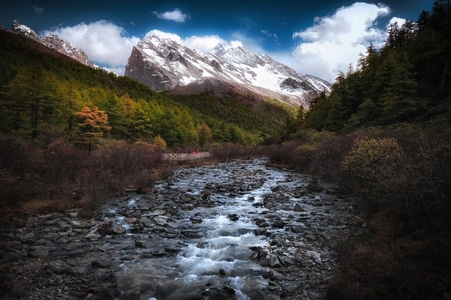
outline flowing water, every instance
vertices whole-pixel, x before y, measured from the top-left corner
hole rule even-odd
[[[289,228],[307,228],[304,220],[317,217],[323,208],[314,203],[318,196],[304,194],[308,177],[281,170],[266,168],[263,160],[252,160],[245,163],[230,163],[179,170],[170,178],[156,185],[155,198],[149,200],[146,196],[138,195],[128,198],[126,204],[108,207],[104,211],[105,217],[114,218],[114,222],[126,230],[121,241],[124,245],[120,256],[120,269],[116,272],[123,299],[200,299],[201,295],[210,295],[210,299],[215,299],[213,291],[218,291],[218,299],[260,299],[269,293],[276,294],[281,287],[274,283],[274,267],[266,258],[277,252],[277,257],[286,256],[288,262],[303,247],[304,254],[311,257],[312,264],[320,263],[321,253],[314,247],[304,247],[304,240]],[[136,231],[137,225],[127,221],[137,211],[141,220],[149,220]],[[292,210],[297,203],[303,205],[303,210]],[[111,238],[104,246],[119,242]],[[283,187],[283,192],[276,193],[278,187]],[[278,236],[279,245],[273,243]],[[264,255],[264,259],[254,259]],[[275,220],[281,220],[277,226]],[[334,225],[328,221],[327,226]],[[280,246],[286,242],[288,246]]]

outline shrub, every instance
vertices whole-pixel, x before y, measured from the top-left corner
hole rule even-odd
[[[270,163],[274,164],[285,165],[291,168],[295,168],[294,160],[293,159],[295,149],[301,144],[297,141],[286,141],[279,145],[269,146],[266,151],[266,155],[269,157]]]
[[[153,140],[153,144],[157,146],[159,150],[165,151],[167,148],[167,144],[165,140],[159,135],[157,135]]]
[[[345,157],[341,166],[341,182],[355,191],[362,200],[362,204],[371,212],[383,206],[391,210],[404,220],[412,224],[418,224],[422,222],[445,224],[451,211],[451,201],[449,197],[451,190],[451,143],[449,139],[449,129],[439,129],[435,127],[428,129],[408,125],[391,130],[387,130],[376,138],[357,138],[351,151]]]
[[[1,135],[0,140],[0,205],[17,205],[24,201],[37,197],[45,196],[46,192],[42,178],[45,174],[45,163],[41,150],[33,144],[18,137]]]
[[[86,152],[75,146],[61,139],[57,139],[48,145],[44,152],[45,159],[48,172],[47,173],[51,187],[54,194],[68,193],[71,189],[71,185],[74,181],[81,168],[82,168],[87,155]]]
[[[301,144],[294,150],[293,157],[292,159],[296,169],[297,170],[301,172],[307,172],[311,173],[313,170],[313,166],[314,162],[316,159],[317,145],[315,144]]]
[[[263,152],[262,147],[251,145],[238,144],[230,143],[222,143],[213,145],[210,151],[215,158],[219,161],[228,161],[234,159],[248,159],[256,157],[260,157],[263,156]]]
[[[341,167],[342,161],[352,148],[354,140],[353,136],[344,136],[332,135],[330,136],[326,136],[319,144],[317,148],[314,164],[312,167],[316,176],[325,180],[332,181],[338,183],[342,182]]]
[[[379,139],[368,138],[364,139],[357,139],[351,151],[344,157],[341,168],[346,178],[345,180],[361,198],[364,202],[362,203],[367,210],[372,211],[376,211],[381,205],[392,206],[394,198],[404,191],[408,180],[404,171],[405,155],[395,139],[391,138],[385,138]]]
[[[150,174],[157,166],[161,160],[161,153],[158,148],[154,145],[141,142],[133,144],[127,143],[123,141],[109,141],[98,148],[89,158],[90,162],[89,169],[95,169],[95,172],[100,172],[105,179],[102,184],[96,179],[97,183],[102,185],[109,190],[115,192],[120,192],[127,186],[136,188],[140,190],[144,190],[148,187],[153,184]]]

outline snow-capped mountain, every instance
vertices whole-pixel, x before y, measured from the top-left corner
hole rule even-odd
[[[55,33],[51,33],[51,34],[45,37],[41,37],[34,31],[28,27],[19,23],[16,19],[12,25],[12,31],[16,33],[27,37],[51,49],[67,56],[87,66],[92,67],[96,67],[88,58],[85,52],[81,49],[64,40],[60,39]]]
[[[254,94],[279,100],[295,106],[301,105],[307,107],[312,99],[316,97],[323,91],[329,94],[331,85],[326,81],[313,76],[300,74],[287,66],[276,61],[266,55],[261,55],[243,47],[226,48],[219,43],[215,49],[208,53],[204,53],[197,50],[188,48],[169,38],[157,35],[152,35],[137,43],[133,48],[124,74],[134,79],[157,91],[165,90],[177,94],[197,93],[207,91],[220,95],[230,89],[241,94]]]

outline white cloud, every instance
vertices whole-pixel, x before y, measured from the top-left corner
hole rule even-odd
[[[35,13],[40,14],[44,12],[44,9],[41,7],[35,5],[31,7],[32,9]]]
[[[396,22],[401,26],[405,20],[394,17],[384,27],[376,23],[383,16],[387,16],[390,12],[389,8],[381,4],[377,5],[362,3],[356,3],[348,7],[343,7],[337,10],[334,15],[325,17],[317,17],[313,26],[303,31],[293,33],[293,39],[299,42],[294,49],[276,53],[269,53],[262,48],[258,40],[246,35],[239,31],[232,32],[232,40],[226,40],[217,35],[191,36],[183,38],[176,34],[153,30],[148,32],[146,37],[153,34],[170,38],[183,45],[205,52],[212,51],[219,42],[226,48],[244,46],[258,53],[266,53],[278,61],[287,65],[303,74],[311,74],[333,82],[339,71],[347,71],[349,64],[356,65],[361,53],[366,53],[367,46],[371,43],[376,47],[383,45],[386,41],[388,25]],[[133,47],[141,40],[137,37],[127,37],[124,28],[103,20],[88,24],[82,23],[76,26],[56,28],[55,32],[61,38],[70,42],[83,50],[94,63],[122,75]],[[43,35],[50,34],[46,31]]]
[[[277,34],[273,33],[268,30],[264,29],[261,29],[260,32],[268,37],[273,38],[276,40],[278,39],[278,38]]]
[[[390,8],[381,4],[377,5],[357,2],[348,7],[342,7],[336,11],[335,15],[324,17],[316,17],[314,25],[307,29],[293,34],[293,39],[301,38],[301,42],[297,45],[292,54],[295,58],[295,68],[299,71],[305,74],[312,74],[332,82],[334,81],[339,71],[347,71],[349,64],[356,66],[360,54],[365,53],[368,46],[372,44],[376,47],[381,46],[385,41],[387,35],[385,29],[379,29],[376,25],[376,20],[381,17],[386,16],[390,13]]]
[[[398,18],[399,17],[394,17],[390,19],[388,26],[392,24],[397,23],[397,25],[401,27],[403,25],[406,23],[406,19]]]
[[[65,27],[59,28],[54,31],[61,39],[68,41],[84,51],[90,60],[99,65],[111,71],[117,72],[121,76],[130,55],[132,47],[141,39],[134,37],[125,37],[125,31],[123,28],[106,21],[98,21],[88,24],[82,23],[72,27]],[[45,31],[44,36],[50,33]],[[120,72],[117,70],[123,70]]]
[[[177,42],[177,43],[181,43],[182,40],[181,37],[176,34],[172,33],[169,33],[158,30],[151,30],[145,35],[145,39],[150,36],[154,36],[153,35],[157,36],[161,38],[166,38],[171,39]]]
[[[184,38],[183,45],[184,45],[190,48],[193,48],[199,50],[203,52],[208,52],[215,48],[220,42],[223,46],[227,46],[229,43],[225,40],[221,38],[217,35],[207,35],[205,36],[191,36],[185,39]]]
[[[161,12],[154,11],[153,14],[157,16],[158,18],[170,21],[174,21],[178,23],[183,23],[188,19],[191,17],[187,14],[182,13],[178,8],[175,9],[171,11]]]
[[[248,35],[240,31],[235,31],[233,32],[232,33],[232,37],[237,41],[238,41],[247,48],[252,50],[256,52],[257,53],[264,53],[266,52],[262,47],[259,41]]]
[[[194,49],[198,50],[205,53],[211,51],[220,43],[226,48],[243,46],[242,42],[238,40],[228,41],[216,35],[194,36],[194,35],[183,39],[179,36],[177,34],[164,32],[159,30],[152,30],[146,34],[146,37],[150,36],[155,35],[161,38],[167,38],[171,39],[184,46]]]

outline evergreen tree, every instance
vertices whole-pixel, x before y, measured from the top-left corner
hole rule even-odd
[[[405,51],[398,51],[390,49],[384,49],[388,52],[379,70],[378,82],[377,83],[380,93],[378,102],[378,106],[383,109],[383,122],[403,121],[411,119],[419,114],[422,104],[418,97],[417,84],[414,75],[411,70],[412,66]]]
[[[55,92],[51,83],[51,79],[48,72],[47,73],[38,62],[33,69],[29,68],[22,68],[18,70],[17,74],[7,85],[5,91],[2,95],[2,116],[4,127],[3,131],[18,130],[22,130],[32,138],[36,138],[39,132],[39,127],[45,123],[52,123],[55,116],[55,111],[57,108],[57,103],[55,97]]]

